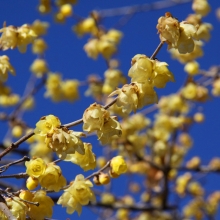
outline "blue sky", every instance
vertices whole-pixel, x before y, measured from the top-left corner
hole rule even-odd
[[[51,14],[47,15],[41,15],[37,10],[38,0],[29,1],[21,0],[8,0],[6,1],[1,1],[0,14],[0,24],[6,21],[7,25],[11,25],[20,26],[26,23],[31,23],[37,19],[44,21],[48,21],[50,25],[48,33],[44,38],[47,43],[49,48],[45,55],[45,58],[49,65],[50,71],[62,73],[64,79],[74,78],[84,82],[88,74],[95,73],[101,76],[106,69],[106,63],[100,58],[96,61],[88,58],[82,48],[87,41],[88,37],[78,39],[71,29],[75,22],[72,18],[68,19],[65,25],[55,24]],[[159,10],[136,14],[127,24],[121,27],[124,35],[117,57],[121,62],[120,68],[126,76],[130,66],[130,62],[132,57],[137,54],[142,54],[151,55],[159,43],[159,37],[157,34],[156,26],[158,18],[169,11],[181,21],[185,19],[189,13],[193,13],[190,2],[179,6]],[[219,113],[220,105],[219,98],[214,99],[212,98],[205,104],[199,104],[206,116],[205,124],[192,126],[191,133],[194,138],[194,146],[186,158],[189,158],[193,155],[201,156],[203,164],[207,164],[213,156],[220,156],[219,141],[220,120]],[[34,126],[41,116],[52,114],[58,116],[62,123],[67,123],[81,118],[83,111],[95,100],[83,96],[87,87],[80,87],[80,93],[81,99],[72,104],[65,102],[58,104],[53,103],[50,99],[44,99],[43,95],[45,91],[43,88],[36,96],[36,110],[25,113],[24,118],[30,126]],[[31,74],[29,70],[31,64],[36,57],[31,51],[29,46],[27,53],[21,55],[18,50],[8,51],[2,51],[0,55],[8,55],[12,64],[15,68],[17,73],[16,76],[10,76],[7,84],[12,86],[14,92],[19,94],[23,93],[25,85]],[[211,39],[204,47],[204,57],[199,59],[201,69],[207,70],[213,65],[219,65],[219,49],[220,23],[217,19],[215,13],[215,9],[220,7],[219,1],[210,0],[212,9],[211,13],[203,20],[212,24],[214,28],[211,33]],[[165,95],[176,92],[182,84],[187,74],[183,70],[183,65],[177,61],[172,59],[165,45],[157,56],[160,61],[164,61],[169,64],[169,68],[174,74],[176,82],[167,84],[166,88],[158,90],[159,97]],[[154,1],[133,0],[121,1],[105,1],[101,0],[91,1],[81,0],[74,8],[74,12],[86,18],[91,10],[98,10],[110,8],[154,2]],[[217,175],[210,175],[211,180],[204,179],[208,192],[217,189],[219,179]],[[57,219],[78,219],[77,213],[71,216],[66,214],[65,209],[55,209],[54,217]],[[83,171],[73,164],[71,170],[64,168],[64,174],[71,178]],[[120,17],[111,17],[103,19],[103,24],[106,28],[110,28],[116,24]],[[87,208],[83,208],[81,219],[95,219],[95,215]],[[102,150],[95,138],[91,138],[94,150],[99,156]],[[118,195],[123,195],[117,189],[118,184],[127,184],[123,179],[116,179],[113,184]],[[6,123],[0,123],[0,137],[3,138],[7,129]],[[6,110],[9,113],[12,109],[4,109],[0,108],[0,111]],[[81,130],[81,125],[74,129]]]

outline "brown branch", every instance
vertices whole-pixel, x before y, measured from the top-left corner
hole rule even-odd
[[[163,41],[160,42],[160,43],[150,58],[151,59],[155,59],[156,56],[162,47],[165,42]]]
[[[100,174],[100,172],[104,171],[104,170],[110,166],[111,160],[107,162],[106,165],[96,172],[92,173],[92,174],[85,178],[87,180],[91,178]]]
[[[119,209],[127,209],[131,211],[156,211],[156,210],[160,211],[164,210],[162,208],[151,206],[146,206],[145,204],[141,205],[135,205],[131,206],[118,204],[116,205],[117,204],[110,205],[112,204],[104,204],[100,202],[99,202],[92,204],[93,203],[89,203],[88,206],[92,206],[96,207],[107,208],[116,210]],[[167,210],[176,210],[177,208],[176,204],[171,206],[167,206],[166,209]]]
[[[26,161],[29,161],[31,159],[29,157],[25,156],[24,157],[20,159],[9,163],[0,167],[0,173],[1,173],[5,172],[10,166]]]
[[[20,173],[16,174],[4,175],[0,175],[0,179],[7,178],[14,178],[19,179],[28,177],[28,174],[26,173]]]

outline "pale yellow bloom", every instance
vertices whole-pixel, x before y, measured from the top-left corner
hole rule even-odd
[[[74,100],[78,99],[79,95],[78,86],[79,88],[79,82],[76,80],[67,80],[61,83],[61,89],[63,96],[63,98],[71,102],[76,101]]]
[[[85,149],[84,148],[83,143],[80,138],[81,137],[85,136],[85,134],[81,132],[75,132],[71,130],[69,130],[65,128],[59,129],[56,128],[52,131],[54,132],[52,136],[52,137],[47,138],[45,141],[48,147],[50,148],[57,153],[58,157],[62,159],[65,159],[68,154],[73,154],[77,151],[79,154],[83,154],[85,153]]]
[[[110,165],[111,169],[111,173],[113,174],[120,175],[127,172],[127,165],[122,156],[117,156],[113,158],[112,157]]]
[[[90,106],[90,107],[85,110],[83,116],[83,123],[84,121],[83,129],[84,131],[91,132],[98,130],[101,130],[105,122],[110,116],[109,112],[102,107],[101,105],[95,103],[91,105]]]
[[[37,122],[35,130],[34,129],[35,134],[42,136],[52,135],[54,132],[54,128],[59,128],[61,126],[61,122],[60,122],[59,118],[53,115],[47,115],[49,116],[45,116],[40,119],[41,120]]]
[[[43,39],[40,38],[36,39],[33,43],[32,48],[32,52],[35,54],[43,54],[47,48],[47,44],[46,43]]]
[[[65,190],[63,191],[65,191],[59,199],[57,203],[65,207],[67,207],[67,210],[66,210],[68,214],[71,214],[76,211],[78,212],[78,215],[80,215],[82,211],[82,207],[83,205],[87,205],[90,201],[93,202],[97,201],[96,200],[95,196],[92,190],[90,189],[93,185],[90,180],[85,180],[84,176],[80,174],[76,176],[75,180],[71,183],[70,187]]]
[[[95,20],[93,18],[89,17],[89,18],[83,20],[73,27],[73,31],[80,37],[88,33],[94,34],[93,35],[97,33],[98,29],[97,29]]]
[[[25,164],[26,168],[27,168],[26,172],[29,176],[38,178],[39,177],[45,172],[46,167],[46,163],[40,158],[35,158],[37,159],[31,159],[30,161],[26,161]]]
[[[42,22],[39,20],[35,20],[31,26],[32,29],[36,34],[37,35],[39,36],[44,35],[47,33],[47,30],[49,26],[49,23],[47,22]]]
[[[42,190],[38,190],[33,194],[33,198],[32,198],[31,202],[38,202],[39,204],[39,206],[33,205],[29,205],[28,214],[28,216],[32,219],[43,220],[46,218],[51,218],[53,213],[53,209],[54,203],[52,199],[48,196],[46,196],[46,192]]]
[[[207,0],[194,0],[192,5],[192,9],[196,12],[195,13],[200,15],[205,16],[209,13],[211,9],[209,4]]]
[[[39,78],[41,77],[49,71],[48,68],[46,61],[42,59],[35,59],[31,66],[30,67],[30,71],[32,72]]]
[[[84,46],[83,48],[85,51],[88,57],[90,57],[94,59],[97,59],[99,53],[98,46],[98,39],[90,39]]]
[[[1,30],[0,28],[0,32],[2,32],[2,34],[0,40],[0,48],[3,50],[12,49],[16,48],[17,44],[17,28],[13,26],[4,27],[6,26],[4,26]]]
[[[168,43],[168,47],[169,49],[172,47],[176,48],[177,46],[177,42],[179,38],[180,34],[179,28],[180,30],[179,22],[176,18],[172,17],[173,16],[169,13],[166,13],[164,18],[164,16],[163,16],[158,19],[158,23],[156,27],[158,30],[159,35],[160,33],[160,39],[161,41],[165,41]]]
[[[190,61],[192,62],[188,62],[185,66],[184,68],[185,72],[189,73],[188,74],[193,76],[194,75],[198,74],[199,70],[199,63],[195,61]]]
[[[80,166],[84,171],[87,171],[95,168],[96,166],[96,159],[95,155],[92,151],[92,145],[88,143],[84,143],[84,149],[85,153],[83,154],[79,154],[81,153],[76,152],[73,154],[67,154],[67,158],[66,156],[65,161],[71,161],[71,162],[76,164]]]
[[[8,76],[8,72],[9,72],[13,75],[15,75],[15,70],[11,64],[10,64],[8,56],[4,55],[2,56],[0,56],[0,83],[1,81],[4,82],[7,80]]]
[[[40,185],[48,190],[55,190],[53,191],[57,192],[63,187],[66,185],[66,180],[63,176],[60,167],[52,163],[49,164],[48,163],[45,172],[39,177],[39,181]]]
[[[27,212],[28,208],[26,204],[23,202],[18,199],[20,198],[14,197],[12,198],[14,199],[10,198],[6,198],[6,202],[9,209],[12,214],[15,218],[15,219],[20,220],[24,220],[26,217]]]
[[[119,122],[117,121],[116,117],[113,116],[109,118],[108,121],[105,122],[102,128],[103,129],[97,130],[98,141],[99,139],[101,143],[103,145],[105,145],[111,142],[112,138],[121,136],[122,132],[122,129]]]
[[[110,97],[118,94],[116,104],[120,107],[122,107],[122,112],[124,112],[128,114],[132,111],[136,112],[138,105],[138,88],[136,84],[133,83],[128,85],[129,84],[124,85],[121,89],[118,89],[113,92],[109,95]]]

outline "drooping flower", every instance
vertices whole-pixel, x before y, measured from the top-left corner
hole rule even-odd
[[[47,115],[49,116],[45,116],[40,119],[41,120],[37,122],[35,130],[34,129],[35,134],[42,136],[52,135],[54,132],[54,128],[59,128],[61,126],[61,122],[60,122],[59,118],[53,115]]]
[[[97,201],[96,200],[94,193],[91,189],[90,189],[93,185],[90,180],[86,180],[82,174],[76,176],[75,180],[71,183],[70,187],[65,190],[63,191],[65,191],[59,199],[57,203],[58,204],[62,205],[63,207],[67,207],[67,210],[66,210],[68,214],[72,214],[73,212],[77,211],[78,215],[80,215],[82,211],[82,207],[83,205],[87,205],[90,201],[93,202]]]
[[[67,158],[66,156],[65,161],[71,161],[71,162],[76,164],[80,166],[84,171],[87,171],[95,168],[96,166],[96,159],[95,155],[92,151],[92,145],[89,143],[84,143],[84,145],[85,153],[83,154],[78,153],[77,151],[73,154],[67,154]]]

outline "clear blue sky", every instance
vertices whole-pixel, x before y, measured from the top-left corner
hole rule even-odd
[[[65,25],[62,25],[53,23],[52,15],[40,15],[36,9],[38,4],[37,0],[28,1],[26,0],[8,0],[6,1],[1,1],[0,14],[0,24],[6,21],[8,25],[20,26],[26,23],[31,23],[37,19],[50,22],[50,27],[45,38],[49,48],[46,53],[45,58],[49,65],[50,71],[62,73],[64,79],[72,78],[84,81],[88,74],[95,73],[101,76],[106,69],[106,64],[101,58],[95,61],[87,57],[82,49],[87,40],[87,36],[79,40],[70,28],[76,21],[72,19],[68,19]],[[120,46],[119,52],[117,56],[121,63],[120,67],[124,74],[127,75],[131,59],[136,54],[142,54],[151,55],[159,43],[159,38],[157,34],[156,26],[158,18],[169,11],[181,21],[185,19],[189,13],[194,13],[191,9],[191,2],[186,4],[166,9],[137,14],[124,26],[120,29],[124,32],[124,37]],[[214,100],[211,98],[207,104],[200,104],[206,116],[205,124],[200,125],[196,125],[191,129],[191,133],[194,138],[194,146],[187,157],[194,155],[201,156],[203,164],[207,164],[213,156],[220,156],[219,142],[220,120],[219,112],[220,106],[219,98]],[[41,116],[52,114],[60,118],[62,123],[66,123],[81,118],[83,112],[94,99],[84,97],[83,94],[87,87],[81,87],[80,92],[81,99],[73,104],[66,102],[55,104],[48,99],[43,99],[44,88],[36,95],[36,110],[25,113],[24,118],[30,126],[34,126]],[[2,51],[0,55],[8,55],[12,64],[15,68],[17,73],[15,77],[9,76],[8,84],[12,86],[14,92],[22,94],[27,81],[31,75],[29,68],[36,56],[31,53],[29,47],[27,53],[21,55],[16,49],[12,51]],[[220,33],[220,23],[217,19],[215,13],[215,9],[220,6],[219,0],[211,0],[210,2],[212,9],[211,13],[203,20],[212,24],[214,28],[211,34],[211,40],[204,47],[205,56],[199,60],[201,68],[207,70],[213,65],[219,65]],[[93,1],[79,0],[79,3],[74,7],[74,11],[81,16],[87,17],[90,11],[94,9],[99,10],[137,4],[141,4],[155,1],[130,0],[122,1],[107,1],[99,0]],[[167,62],[171,71],[175,74],[176,83],[168,83],[165,89],[158,90],[159,96],[176,92],[185,79],[186,75],[183,69],[183,65],[176,60],[172,60],[165,45],[157,56],[159,60]],[[211,180],[204,179],[203,183],[207,184],[207,190],[208,192],[219,187],[219,178],[215,175],[210,176]],[[71,216],[67,215],[65,209],[55,209],[54,216],[57,219],[78,219],[76,212]],[[77,174],[82,173],[81,169],[72,164],[71,169],[64,169],[64,175],[68,176],[70,181]],[[103,20],[103,24],[109,29],[118,21],[119,17],[111,17]],[[81,219],[95,219],[94,214],[84,206]],[[91,138],[94,150],[99,156],[101,153],[101,148],[95,138]],[[6,124],[0,123],[0,137],[3,138],[7,129]],[[116,188],[120,184],[122,180],[116,179],[113,184]],[[81,130],[81,125],[74,129]],[[116,191],[120,195],[124,192]],[[6,111],[10,112],[11,108]],[[4,110],[0,107],[0,111]]]

